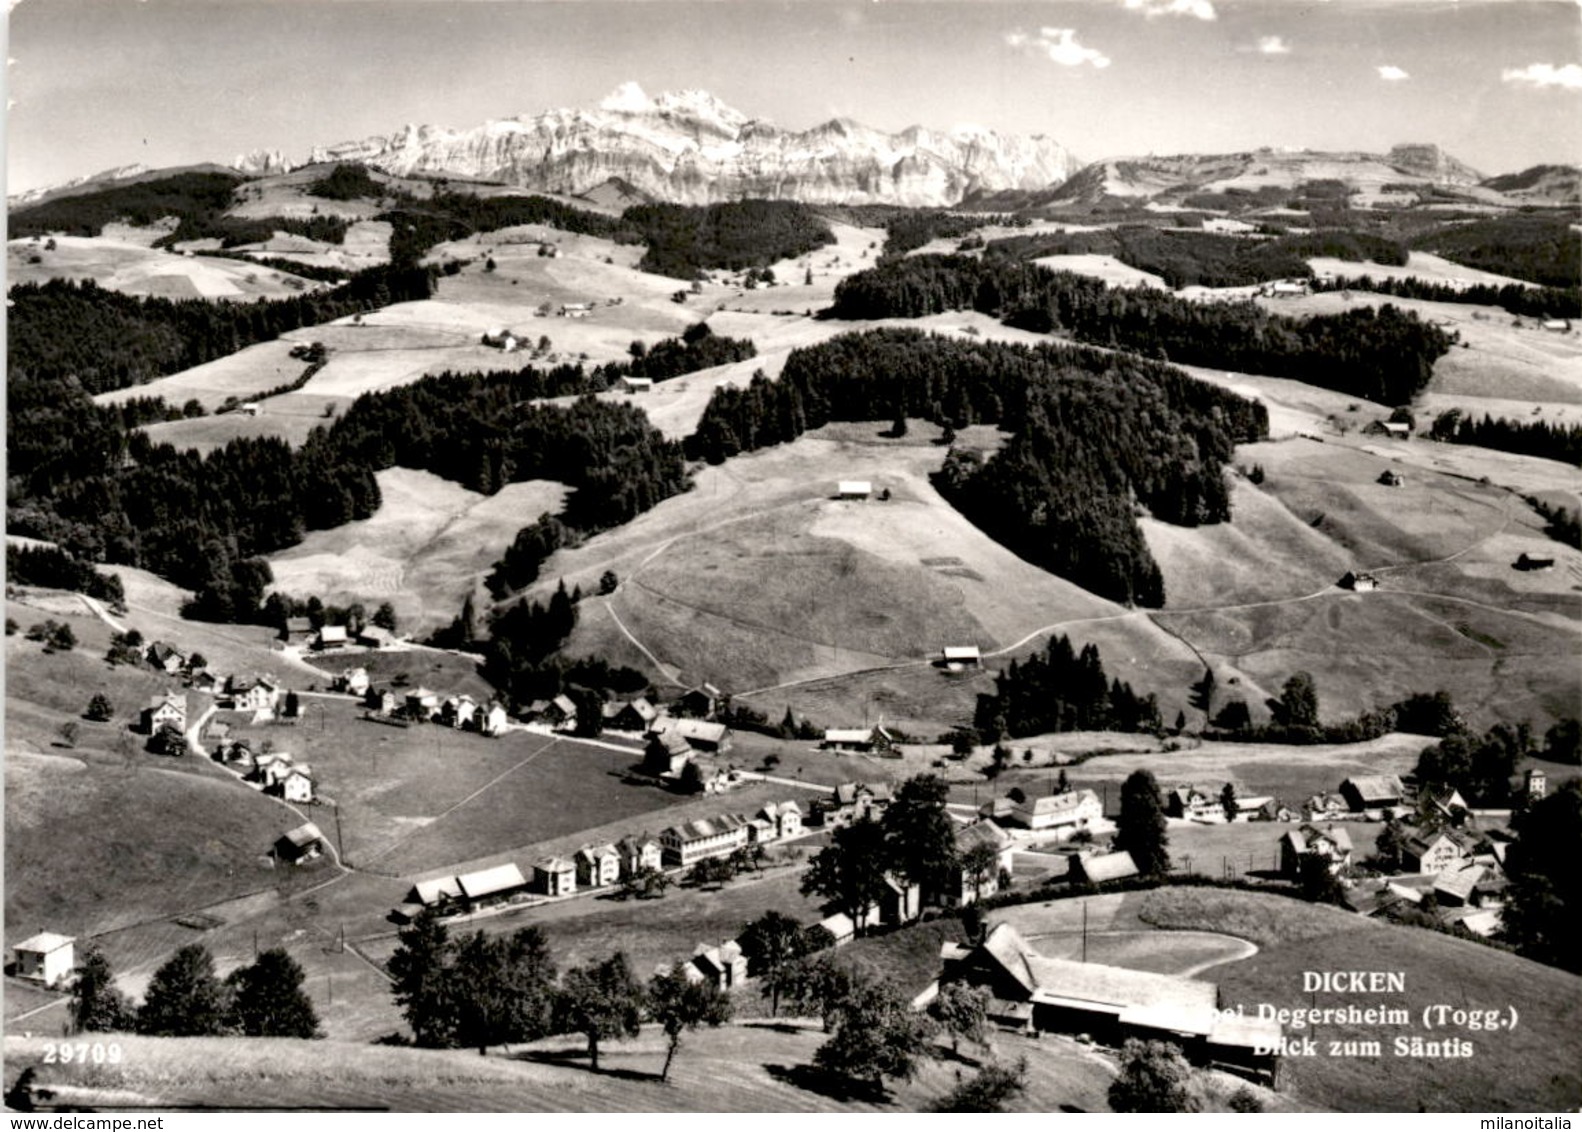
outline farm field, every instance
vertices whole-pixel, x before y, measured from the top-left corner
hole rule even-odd
[[[387,600],[394,606],[402,632],[420,635],[449,623],[519,530],[543,513],[559,511],[565,492],[560,485],[541,480],[509,484],[493,496],[484,496],[427,472],[392,467],[376,473],[382,504],[373,516],[331,530],[311,532],[302,542],[270,560],[275,590],[300,597],[315,595],[330,604],[364,603],[370,609]]]
[[[7,285],[41,283],[49,279],[92,280],[105,289],[131,295],[167,298],[247,301],[281,298],[321,289],[324,284],[269,267],[221,257],[188,255],[147,246],[145,240],[129,241],[106,236],[90,237],[60,235],[48,238],[53,250],[42,240],[18,239],[7,242],[6,267]]]
[[[1170,290],[1163,278],[1123,263],[1113,256],[1098,254],[1066,254],[1041,257],[1031,262],[1055,271],[1069,272],[1098,279],[1110,286],[1125,287],[1150,287],[1161,290]]]

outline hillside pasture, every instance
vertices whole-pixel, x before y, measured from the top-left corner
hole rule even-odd
[[[1067,272],[1098,279],[1109,287],[1148,287],[1160,290],[1170,290],[1163,278],[1155,274],[1124,264],[1113,256],[1100,254],[1062,254],[1042,257],[1031,261],[1037,265],[1056,271]]]
[[[247,301],[280,298],[320,289],[323,284],[272,268],[223,257],[192,256],[113,238],[58,235],[50,238],[56,247],[49,249],[45,243],[19,239],[7,242],[6,268],[8,285],[43,282],[50,279],[92,280],[105,289],[131,295],[167,298]]]
[[[302,542],[271,559],[275,590],[304,598],[312,594],[331,604],[363,603],[371,609],[384,600],[393,603],[402,632],[420,634],[449,623],[516,534],[539,515],[561,509],[565,488],[546,481],[513,482],[492,496],[484,496],[427,472],[393,467],[377,472],[382,504],[372,517],[308,535]]]
[[[1353,262],[1330,257],[1310,257],[1307,262],[1316,274],[1350,278],[1395,279],[1415,278],[1428,282],[1460,286],[1485,285],[1500,287],[1510,285],[1533,286],[1528,282],[1462,265],[1427,252],[1409,251],[1406,265],[1382,264],[1371,262]]]
[[[296,343],[283,338],[258,344],[202,365],[140,385],[95,395],[94,402],[101,405],[117,404],[136,398],[158,396],[177,408],[194,398],[211,414],[228,398],[250,400],[260,393],[293,382],[301,376],[307,363],[289,356]]]

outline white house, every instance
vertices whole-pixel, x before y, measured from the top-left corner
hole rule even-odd
[[[534,863],[534,879],[539,891],[548,896],[562,896],[574,893],[577,887],[577,872],[574,864],[563,857],[546,857]]]
[[[147,708],[142,713],[144,730],[151,735],[167,724],[185,731],[188,705],[185,693],[168,692],[161,696],[152,697]]]
[[[14,947],[17,977],[34,981],[53,987],[68,979],[75,966],[74,953],[74,938],[50,932],[42,932],[23,941]]]
[[[955,669],[981,665],[981,653],[978,646],[946,646],[943,650],[943,661],[946,666]]]
[[[725,815],[715,819],[699,819],[665,829],[659,836],[666,864],[684,867],[704,858],[728,855],[747,844],[749,827],[746,822]]]
[[[616,846],[621,877],[632,877],[645,870],[658,870],[662,868],[663,858],[662,848],[659,842],[651,837],[644,835],[640,837],[627,837],[620,840]]]
[[[365,695],[370,685],[368,674],[364,668],[354,668],[345,670],[335,679],[336,688],[351,694],[360,696]]]
[[[349,642],[348,632],[344,625],[323,625],[320,629],[316,647],[321,650],[345,647]]]
[[[872,483],[868,481],[840,481],[838,485],[837,494],[840,499],[847,500],[866,500],[872,495]]]
[[[1030,796],[1024,794],[1021,801],[1014,801],[1006,819],[1012,823],[1034,831],[1052,830],[1064,834],[1072,834],[1100,823],[1103,818],[1103,806],[1097,794],[1089,788]]]
[[[311,766],[304,764],[291,767],[279,781],[279,787],[282,798],[287,802],[309,804],[314,798],[314,785]]]
[[[473,717],[480,732],[486,735],[497,736],[505,730],[508,718],[505,706],[497,701],[491,701]]]
[[[582,846],[574,856],[577,884],[582,887],[602,887],[616,884],[620,878],[620,855],[612,844],[603,844],[594,846]]]
[[[652,390],[654,383],[653,379],[645,377],[624,376],[621,380],[621,389],[625,392],[633,394],[648,392]]]

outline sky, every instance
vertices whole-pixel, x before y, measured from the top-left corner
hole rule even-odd
[[[13,0],[8,42],[7,193],[14,193],[117,166],[229,162],[245,151],[274,148],[299,161],[311,147],[391,132],[410,122],[461,128],[555,107],[591,107],[626,82],[649,92],[704,88],[744,113],[798,130],[841,115],[884,130],[967,125],[1053,137],[1085,160],[1126,155],[1237,151],[1263,146],[1381,152],[1401,142],[1431,142],[1490,176],[1548,162],[1582,163],[1582,6],[1571,0],[785,0]]]

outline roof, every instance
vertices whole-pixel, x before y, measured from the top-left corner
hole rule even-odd
[[[674,721],[668,730],[680,735],[689,741],[696,740],[715,743],[723,741],[728,731],[726,724],[693,719],[680,719]]]
[[[1182,1012],[1207,1012],[1209,1024],[1202,1026],[1201,1032],[1209,1032],[1217,1002],[1216,984],[1191,979],[1104,965],[1045,957],[1034,951],[1010,924],[999,924],[982,946],[1037,1002],[1097,1010],[1118,1015],[1135,1009],[1143,1022],[1142,1012],[1168,1011],[1177,1016]]]
[[[463,894],[472,899],[525,886],[527,882],[513,862],[457,877],[457,882]]]
[[[645,849],[651,846],[655,847],[659,845],[657,839],[645,834],[639,837],[628,836],[621,839],[615,844],[621,854],[639,854]]]
[[[568,715],[576,713],[576,705],[568,696],[561,694],[553,698],[551,704],[561,712]]]
[[[958,853],[963,853],[979,844],[989,844],[998,851],[1009,844],[1011,839],[992,819],[984,819],[968,825],[957,827],[955,831],[956,846]]]
[[[298,847],[305,847],[324,838],[316,824],[309,822],[285,833],[282,839]]]
[[[291,633],[303,633],[312,632],[312,625],[311,620],[307,617],[289,617],[286,622],[287,631]]]
[[[171,704],[185,713],[187,709],[187,696],[183,693],[167,692],[163,694],[151,697],[149,703],[150,710],[157,710],[167,704]]]
[[[323,625],[320,630],[320,640],[324,642],[345,642],[348,636],[346,627],[339,625]]]
[[[360,630],[358,635],[360,639],[369,639],[383,641],[393,641],[394,635],[391,631],[380,626],[372,625],[367,625]]]
[[[1084,789],[1048,793],[1028,798],[1022,805],[1030,809],[1031,813],[1037,816],[1045,816],[1074,810],[1086,803],[1099,804],[1098,795],[1090,789]]]
[[[866,728],[858,729],[827,729],[824,734],[824,743],[870,743],[873,738],[873,729]]]
[[[1089,881],[1094,883],[1125,878],[1138,875],[1139,870],[1130,853],[1125,850],[1086,858],[1076,858],[1083,873]]]
[[[581,847],[577,852],[578,856],[591,860],[605,859],[619,856],[613,845],[607,843],[598,845]]]
[[[1406,839],[1405,846],[1421,855],[1429,851],[1441,839],[1449,839],[1462,853],[1470,853],[1475,843],[1472,839],[1459,831],[1448,829],[1440,829],[1417,833]]]
[[[853,935],[855,931],[855,925],[851,917],[844,913],[836,913],[821,921],[819,925],[829,931],[837,940]]]
[[[1317,838],[1327,839],[1342,851],[1351,852],[1353,847],[1348,831],[1330,826],[1321,830],[1311,824],[1304,824],[1299,829],[1287,835],[1293,839],[1299,850],[1306,848],[1306,844]]]
[[[1473,892],[1484,875],[1485,871],[1483,865],[1471,864],[1466,866],[1439,874],[1438,878],[1434,886],[1435,893],[1443,893],[1456,897],[1465,902],[1470,900]]]
[[[455,875],[431,880],[418,882],[414,885],[413,890],[417,896],[419,902],[425,905],[433,905],[443,899],[453,899],[462,896],[462,890]]]
[[[664,751],[672,755],[678,755],[685,754],[691,751],[691,746],[683,736],[673,731],[667,730],[654,736],[652,742],[657,742]]]
[[[574,870],[573,863],[561,857],[552,856],[539,859],[534,865],[535,870],[546,873],[562,873]]]
[[[838,487],[839,494],[869,494],[872,490],[872,485],[870,481],[840,481]]]
[[[626,376],[621,379],[628,385],[642,387],[648,387],[653,385],[653,378]]]
[[[963,659],[980,659],[981,655],[979,646],[946,646],[943,650],[944,660]]]
[[[1360,776],[1347,779],[1342,785],[1342,790],[1349,784],[1364,803],[1370,800],[1399,800],[1404,794],[1404,789],[1399,777],[1392,775],[1380,775],[1378,776]]]
[[[49,953],[74,943],[74,938],[56,933],[46,931],[37,934],[15,945],[14,950],[19,952],[24,951],[36,953]]]

